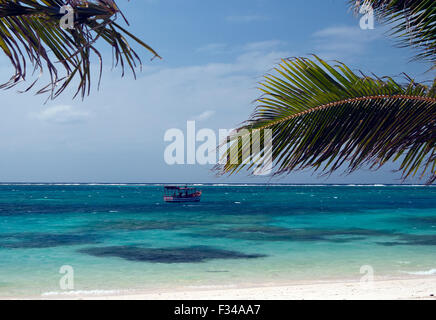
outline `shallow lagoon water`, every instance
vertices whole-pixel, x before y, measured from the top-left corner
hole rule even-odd
[[[376,277],[391,278],[416,275],[423,276],[436,273],[436,187],[413,186],[201,186],[204,195],[201,204],[165,204],[162,199],[162,185],[1,185],[0,190],[0,297],[54,295],[63,293],[59,285],[61,266],[68,265],[74,268],[74,292],[119,292],[135,290],[150,290],[180,287],[229,287],[237,285],[282,284],[298,281],[328,281],[338,279],[360,280],[360,267],[367,265],[373,266]]]

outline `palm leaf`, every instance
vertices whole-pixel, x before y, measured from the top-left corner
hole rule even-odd
[[[432,62],[433,66],[436,67],[436,1],[432,0],[350,0],[351,4],[357,7],[363,4],[372,6],[376,14],[380,17],[381,21],[391,26],[391,35],[398,38],[400,46],[405,47],[411,46],[418,49],[418,53],[415,58]]]
[[[432,88],[418,84],[411,80],[406,85],[402,85],[390,78],[369,77],[356,75],[343,63],[330,64],[315,56],[313,59],[303,58],[286,59],[274,69],[273,73],[266,75],[259,89],[264,93],[257,101],[256,109],[250,120],[228,137],[226,150],[220,164],[215,169],[222,174],[233,174],[244,168],[251,171],[257,170],[263,165],[262,158],[268,151],[263,136],[266,128],[272,130],[272,156],[275,174],[284,174],[299,170],[310,168],[319,173],[329,174],[339,169],[345,169],[349,174],[367,164],[372,168],[379,168],[389,161],[401,161],[399,167],[405,179],[416,174],[419,169],[421,177],[426,176],[429,183],[436,180],[436,91]]]
[[[100,61],[100,80],[102,69],[102,56],[97,47],[98,42],[112,47],[115,64],[121,66],[123,76],[125,67],[129,67],[135,76],[135,68],[141,65],[141,60],[135,50],[131,48],[128,38],[151,52],[155,57],[159,55],[149,46],[116,23],[116,18],[122,14],[114,0],[100,0],[88,1],[70,0],[65,2],[61,0],[0,0],[0,48],[9,59],[15,70],[14,74],[6,83],[2,84],[0,88],[7,89],[14,87],[19,83],[28,79],[29,65],[33,69],[30,77],[35,78],[33,74],[37,71],[40,75],[34,79],[25,91],[29,91],[33,87],[40,76],[45,72],[49,75],[50,82],[37,91],[37,93],[50,93],[49,98],[53,99],[60,95],[76,78],[78,83],[75,95],[80,94],[83,99],[90,92],[91,84],[92,66],[91,62],[94,56]],[[59,9],[66,4],[72,5],[75,13],[74,28],[64,30],[60,25],[61,14]]]

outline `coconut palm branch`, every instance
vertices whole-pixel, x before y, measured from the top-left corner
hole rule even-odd
[[[398,170],[402,170],[403,180],[418,173],[430,183],[436,181],[436,85],[426,86],[407,78],[407,84],[403,85],[390,78],[371,77],[354,73],[344,63],[331,64],[315,56],[311,58],[284,59],[271,74],[266,75],[259,88],[264,94],[257,100],[255,111],[249,120],[228,137],[227,148],[221,162],[216,168],[220,174],[233,174],[244,168],[254,172],[262,166],[269,145],[264,140],[265,129],[272,130],[272,154],[274,174],[287,174],[296,170],[311,169],[321,174],[329,174],[339,169],[349,173],[366,166],[376,169],[391,160],[400,162]]]
[[[141,65],[141,60],[135,50],[130,47],[131,41],[151,52],[155,56],[159,56],[152,48],[117,23],[117,17],[124,17],[114,0],[95,0],[89,1],[69,0],[0,0],[0,48],[9,59],[15,71],[11,78],[4,84],[0,85],[1,89],[9,89],[21,82],[33,78],[25,92],[31,90],[43,73],[47,73],[50,80],[48,84],[37,90],[37,93],[49,93],[49,98],[53,99],[57,97],[76,79],[77,85],[74,97],[80,94],[82,98],[90,93],[93,57],[99,60],[99,85],[102,71],[102,55],[97,47],[98,44],[107,45],[112,49],[115,66],[121,66],[123,76],[125,68],[130,68],[134,75],[136,67]],[[60,8],[66,4],[71,6],[74,10],[74,25],[72,29],[63,29],[60,25],[60,19],[65,15],[60,13]],[[29,68],[33,71],[28,76]],[[35,72],[39,75],[34,76]]]
[[[357,8],[363,5],[370,5],[374,10],[379,19],[391,27],[390,35],[399,38],[399,45],[405,47],[411,46],[418,49],[418,53],[415,58],[432,62],[434,69],[436,66],[436,1],[432,0],[351,0],[350,3]]]

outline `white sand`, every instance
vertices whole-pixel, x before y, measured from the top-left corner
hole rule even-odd
[[[355,299],[363,300],[370,299],[381,299],[385,300],[402,299],[436,299],[432,294],[436,295],[436,276],[430,276],[425,278],[415,279],[393,280],[385,280],[375,281],[370,285],[357,282],[342,282],[292,285],[282,286],[270,286],[250,288],[236,288],[213,290],[198,290],[188,289],[180,291],[180,289],[170,292],[141,293],[129,295],[99,296],[75,296],[74,299],[133,300],[276,300],[312,300],[325,299],[332,300]]]

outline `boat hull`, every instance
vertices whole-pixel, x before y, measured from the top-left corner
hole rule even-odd
[[[164,196],[164,201],[170,203],[177,203],[194,202],[200,202],[201,200],[201,196],[192,197],[188,197],[184,198],[183,197],[179,198],[179,197],[166,196],[165,198]]]

